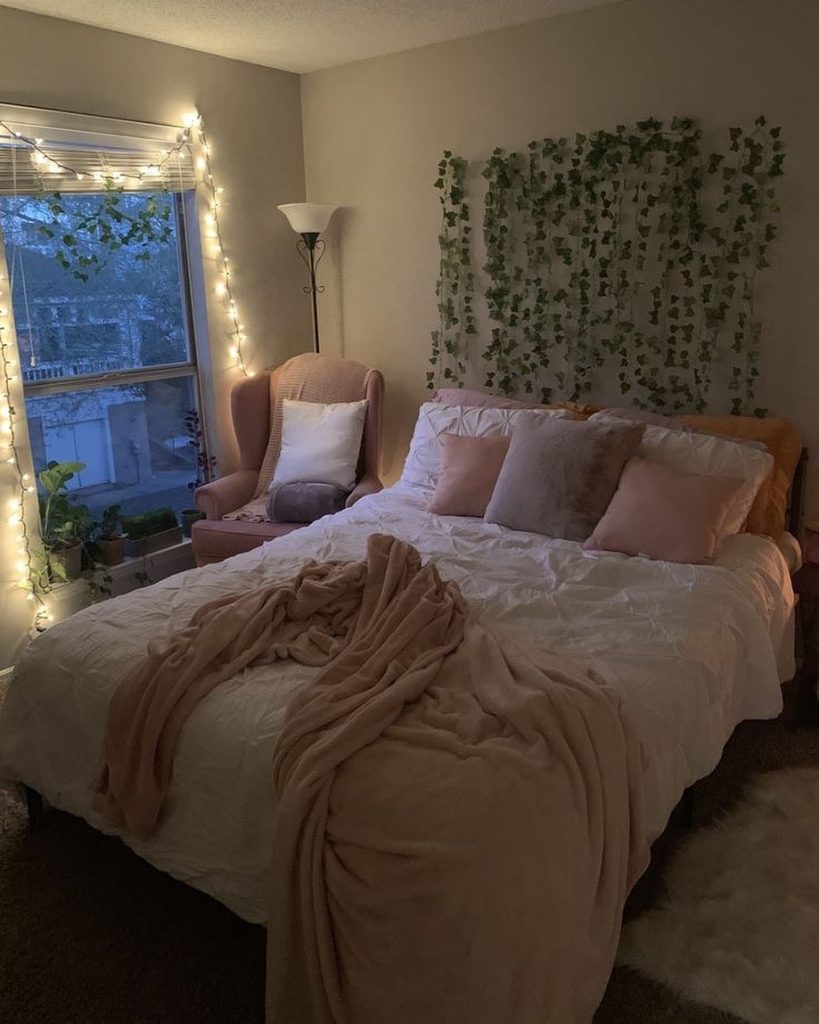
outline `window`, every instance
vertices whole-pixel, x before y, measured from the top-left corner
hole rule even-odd
[[[70,487],[96,520],[107,505],[120,504],[125,515],[168,505],[178,511],[191,505],[190,484],[196,477],[196,457],[186,435],[185,414],[199,406],[196,358],[192,334],[185,229],[185,191],[84,192],[74,191],[0,193],[0,230],[4,236],[32,449],[37,472],[52,460],[85,462],[85,469],[70,482]]]

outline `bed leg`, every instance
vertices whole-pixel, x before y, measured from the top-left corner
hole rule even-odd
[[[42,817],[44,810],[43,798],[39,793],[27,786],[23,786],[28,817],[29,831],[34,830]]]

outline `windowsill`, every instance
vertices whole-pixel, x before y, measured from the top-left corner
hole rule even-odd
[[[185,538],[182,542],[142,557],[132,558],[126,557],[123,562],[115,566],[101,566],[94,576],[97,587],[107,587],[111,591],[110,595],[101,595],[103,599],[116,597],[167,578],[194,567],[194,559],[190,538]],[[46,599],[55,621],[60,621],[91,603],[91,593],[87,582],[83,578],[55,585]],[[143,582],[137,577],[142,574],[148,575],[147,581]],[[103,577],[111,577],[107,582]]]

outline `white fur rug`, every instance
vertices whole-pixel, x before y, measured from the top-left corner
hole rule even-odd
[[[819,769],[786,769],[759,776],[743,803],[715,826],[692,835],[675,857],[666,873],[667,903],[642,915],[624,929],[618,958],[679,992],[685,998],[727,1011],[754,1024],[817,1024],[819,1020]]]

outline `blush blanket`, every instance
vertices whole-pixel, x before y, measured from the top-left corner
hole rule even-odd
[[[290,657],[324,669],[290,703],[272,768],[278,803],[272,865],[272,902],[268,938],[268,1024],[578,1024],[591,1021],[612,967],[626,894],[648,861],[641,815],[642,758],[615,695],[579,666],[539,653],[535,661],[472,618],[455,583],[444,582],[411,546],[390,536],[372,535],[364,562],[309,564],[292,580],[209,603],[172,639],[152,646],[145,662],[118,688],[108,714],[99,800],[106,817],[145,838],[158,822],[180,730],[198,700],[244,667]]]

